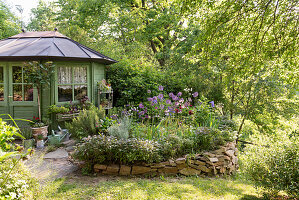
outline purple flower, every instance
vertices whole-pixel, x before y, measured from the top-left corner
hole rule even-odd
[[[153,98],[147,98],[147,100],[151,102],[152,100],[153,102]]]
[[[210,101],[212,102],[208,102],[210,103],[212,108],[215,107],[214,101]]]
[[[182,92],[179,92],[177,95],[179,98],[182,94]]]
[[[157,100],[153,100],[152,103],[153,105],[158,103]]]
[[[173,95],[172,98],[173,102],[174,101],[180,100],[179,99],[177,96]]]
[[[164,87],[163,86],[159,86],[159,90],[162,91],[163,91]]]
[[[192,102],[192,100],[189,96],[188,101],[191,102]]]
[[[144,106],[141,102],[139,105],[139,108],[144,108]]]
[[[147,94],[148,92],[150,95],[151,91],[152,90],[147,90]]]
[[[166,102],[166,104],[171,104],[171,100],[167,99]]]
[[[162,104],[160,105],[160,109],[164,109],[165,106]]]
[[[163,94],[159,94],[158,97],[160,100],[163,99]]]
[[[193,97],[197,97],[198,96],[198,92],[194,92],[196,93],[193,93]]]
[[[173,98],[172,97],[175,95],[173,93],[169,93],[169,97]]]
[[[155,96],[154,95],[153,100],[157,100],[157,96]]]

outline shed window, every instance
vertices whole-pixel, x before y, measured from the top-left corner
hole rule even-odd
[[[65,66],[61,67],[58,67],[58,71],[57,75],[58,79],[58,102],[64,102],[78,100],[82,98],[87,95],[87,67],[83,66],[69,67],[71,66]]]
[[[13,101],[33,101],[33,85],[28,82],[28,78],[26,74],[24,72],[24,67],[18,66],[13,66],[13,84],[12,82],[13,90]]]

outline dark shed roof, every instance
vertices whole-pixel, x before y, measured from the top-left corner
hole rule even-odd
[[[112,64],[118,62],[104,55],[81,44],[71,39],[56,31],[44,31],[42,32],[25,32],[15,35],[3,40],[0,40],[0,61],[7,60],[38,60],[42,59],[51,60],[63,60],[86,61],[93,61],[105,64]]]

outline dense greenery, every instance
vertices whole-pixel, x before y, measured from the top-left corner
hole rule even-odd
[[[0,1],[0,39],[3,39],[18,33],[20,28],[18,24],[18,20],[10,10],[8,6],[1,0]]]
[[[21,154],[16,150],[20,151],[21,150],[9,142],[14,141],[14,137],[17,136],[22,137],[19,132],[19,129],[10,125],[5,122],[0,117],[0,199],[18,199],[31,198],[33,193],[34,187],[34,182],[33,180],[20,161],[25,154]]]
[[[183,139],[190,137],[203,126],[209,127],[209,137],[201,138],[202,144],[207,144],[206,149],[217,143],[217,139],[223,137],[220,141],[231,138],[227,135],[237,128],[237,138],[244,155],[253,155],[245,158],[244,167],[250,175],[261,172],[267,183],[257,179],[256,183],[268,188],[289,191],[284,182],[285,178],[281,173],[294,174],[290,170],[296,160],[296,151],[290,151],[290,145],[298,145],[298,140],[294,139],[288,144],[284,144],[285,136],[296,129],[279,134],[279,128],[291,120],[298,120],[298,84],[298,50],[298,0],[223,1],[213,0],[194,1],[190,0],[155,0],[133,0],[129,1],[115,0],[59,0],[53,4],[40,1],[38,7],[32,10],[32,18],[27,27],[28,30],[53,30],[56,26],[60,32],[79,42],[99,51],[119,61],[115,64],[107,67],[107,76],[114,91],[114,105],[121,106],[131,104],[124,111],[132,111],[134,116],[130,126],[124,122],[121,115],[117,115],[119,124],[115,123],[95,124],[99,119],[93,119],[84,112],[84,125],[78,120],[72,129],[79,139],[90,134],[96,134],[100,131],[121,139],[135,138],[159,141],[163,138],[175,135]],[[155,118],[158,113],[167,111],[165,102],[159,102],[158,109],[151,105],[146,94],[150,89],[152,97],[158,97],[160,85],[177,95],[180,91],[185,99],[184,89],[192,89],[192,93],[197,92],[203,104],[181,111],[181,115],[175,113],[173,118],[166,116]],[[4,4],[0,1],[0,38],[15,34],[17,20]],[[273,156],[267,154],[265,148],[246,147],[240,142],[244,140],[261,145],[269,145],[263,143],[263,139],[255,140],[255,138],[275,138],[276,147],[269,146]],[[268,174],[264,169],[273,167],[273,163],[277,158],[277,151],[285,155],[271,172],[277,175]],[[259,151],[269,156],[253,159]],[[212,100],[216,107],[212,109],[204,104],[211,105],[205,98]],[[230,122],[234,119],[238,122],[236,127]],[[165,98],[170,94],[162,93]],[[182,110],[174,106],[169,106],[176,109]],[[281,141],[285,146],[279,145]],[[85,125],[92,122],[91,126]],[[104,128],[99,129],[98,125]]]
[[[288,132],[291,130],[279,130],[278,128],[276,136],[270,135],[254,135],[251,140],[258,145],[249,145],[245,148],[245,152],[241,156],[241,170],[256,184],[254,185],[264,188],[265,195],[276,195],[280,191],[285,191],[291,196],[298,197],[299,193],[299,176],[298,172],[299,164],[298,160],[299,156],[299,152],[298,129]]]

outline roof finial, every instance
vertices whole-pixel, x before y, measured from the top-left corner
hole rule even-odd
[[[24,33],[25,33],[25,30],[23,29],[20,30]]]
[[[57,31],[59,29],[55,28],[54,27],[54,31]]]

